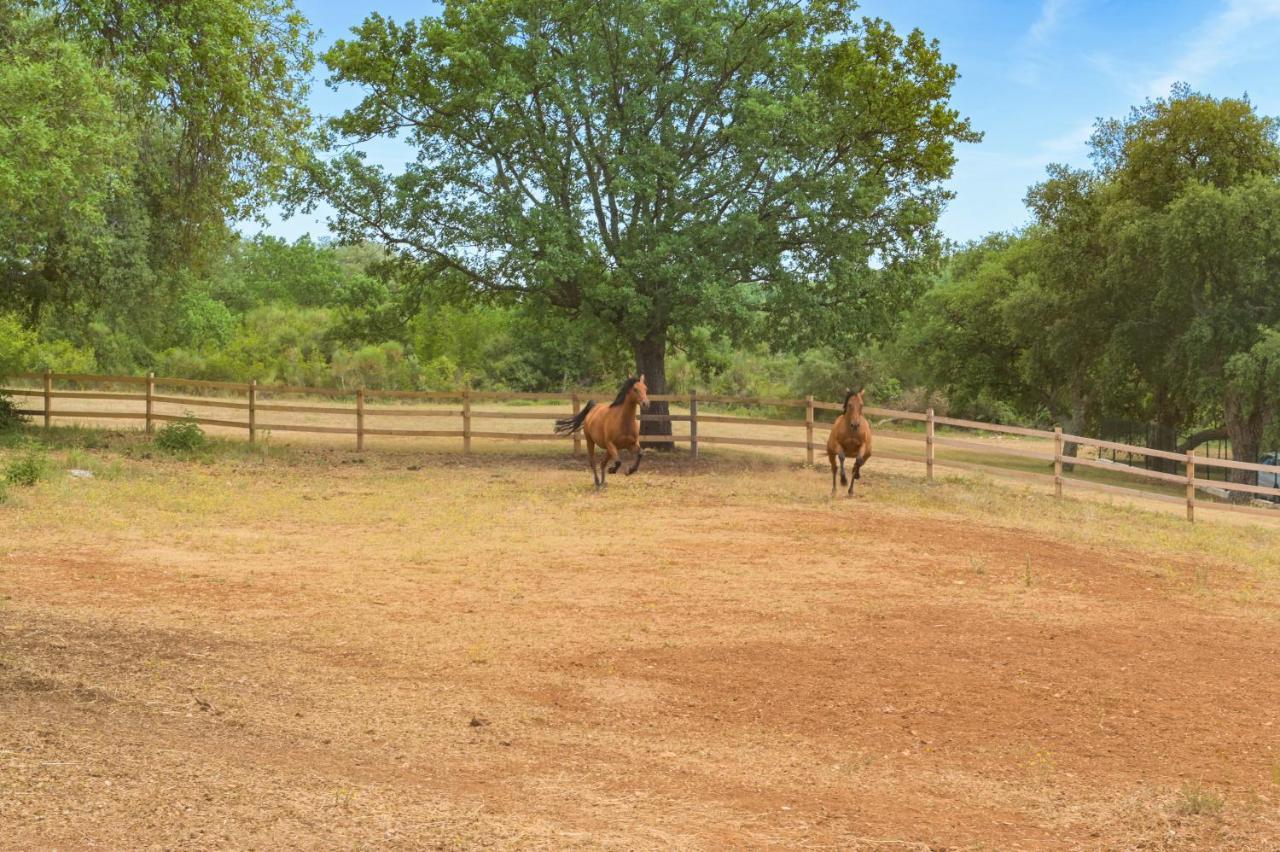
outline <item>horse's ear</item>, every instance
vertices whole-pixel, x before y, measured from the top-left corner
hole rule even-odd
[[[639,382],[643,384],[644,382],[645,384],[645,377],[643,373],[639,375]]]
[[[859,391],[857,392],[857,396],[861,399],[863,398],[865,387],[860,387]]]

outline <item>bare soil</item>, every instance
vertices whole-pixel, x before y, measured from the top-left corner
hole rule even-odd
[[[1250,559],[1171,546],[1112,545],[1098,530],[1157,521],[1137,513],[1036,504],[1034,513],[1066,512],[1046,527],[1010,518],[1031,497],[1009,494],[985,516],[955,509],[964,484],[929,488],[869,465],[856,499],[826,500],[827,473],[793,466],[647,458],[641,473],[593,494],[583,462],[561,457],[471,458],[406,450],[365,455],[306,448],[280,460],[197,463],[131,460],[120,477],[50,483],[0,509],[0,840],[3,848],[405,848],[1274,849],[1280,847],[1280,592]],[[1088,534],[1072,534],[1072,512],[1087,511]]]

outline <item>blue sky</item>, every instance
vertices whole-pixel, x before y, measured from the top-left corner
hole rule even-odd
[[[953,104],[986,135],[982,144],[961,146],[951,189],[957,194],[940,221],[944,234],[961,242],[995,231],[1016,228],[1027,221],[1022,199],[1028,186],[1040,179],[1049,162],[1088,165],[1086,141],[1096,117],[1120,116],[1147,97],[1165,94],[1176,80],[1217,96],[1248,94],[1262,113],[1280,116],[1280,0],[1003,0],[864,0],[862,14],[886,18],[902,31],[917,27],[940,42],[944,58],[957,65],[961,75],[953,94]],[[398,20],[432,14],[435,4],[392,1],[336,3],[302,0],[297,4],[321,32],[321,50],[373,11]],[[282,220],[273,212],[266,231],[291,239],[306,233],[318,238],[327,234],[323,209],[314,215]],[[331,115],[357,102],[358,92],[333,92],[322,83],[327,69],[318,67],[310,104],[318,114]],[[368,147],[371,157],[395,168],[407,155],[407,150],[393,141]]]

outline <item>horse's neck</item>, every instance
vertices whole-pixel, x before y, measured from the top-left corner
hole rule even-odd
[[[621,407],[621,419],[624,424],[629,424],[635,421],[638,403],[629,396],[624,401]]]

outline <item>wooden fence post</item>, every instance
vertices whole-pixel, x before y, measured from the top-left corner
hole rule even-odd
[[[934,440],[935,430],[934,413],[934,409],[930,407],[926,412],[926,475],[928,483],[934,481],[934,461],[935,457]]]
[[[154,432],[153,416],[153,401],[155,385],[155,375],[154,371],[149,371],[147,375],[146,390],[145,415],[145,430],[148,435]]]
[[[363,451],[364,447],[364,409],[365,405],[364,388],[358,388],[356,391],[356,422],[357,444],[357,451]]]
[[[471,451],[471,400],[469,388],[465,388],[463,392],[463,452],[469,454]]]
[[[575,457],[581,454],[581,430],[576,430],[573,434],[573,454]],[[575,418],[580,412],[580,398],[578,392],[572,393],[572,413]]]
[[[255,379],[249,383],[248,390],[248,424],[249,442],[253,444],[256,440],[256,414],[257,392],[257,380]]]
[[[1187,519],[1190,522],[1194,522],[1195,497],[1195,484],[1194,480],[1195,470],[1195,450],[1187,450],[1186,467],[1186,476],[1187,480],[1186,491]]]
[[[44,409],[44,427],[47,431],[51,426],[52,382],[52,372],[50,368],[46,368],[44,372],[43,383]]]
[[[697,411],[697,394],[696,389],[691,389],[690,394],[689,406],[690,414],[690,442],[691,456],[694,460],[698,458],[698,434]]]
[[[1055,426],[1054,433],[1054,476],[1055,496],[1061,499],[1063,492],[1062,467],[1063,443],[1063,434],[1061,426]]]
[[[812,467],[814,464],[815,449],[814,444],[814,398],[811,394],[806,396],[806,451],[807,465]]]

